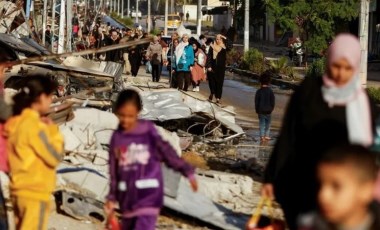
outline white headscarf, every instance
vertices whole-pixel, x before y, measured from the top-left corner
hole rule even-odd
[[[368,97],[360,82],[359,74],[361,51],[360,44],[357,38],[352,35],[346,34],[342,34],[336,37],[329,49],[328,56],[328,65],[331,65],[335,62],[343,58],[347,60],[355,71],[355,76],[345,85],[341,86],[337,86],[334,81],[329,78],[326,74],[323,77],[323,81],[322,92],[324,100],[328,103],[330,107],[337,105],[342,105],[346,106],[346,116],[350,144],[358,144],[368,146],[372,144],[373,139],[371,111]]]
[[[189,42],[186,42],[186,43],[182,41],[183,42],[180,42],[176,48],[175,52],[176,60],[176,64],[178,64],[180,59],[184,52],[185,47],[189,45]],[[186,34],[182,35],[185,36],[189,36]]]

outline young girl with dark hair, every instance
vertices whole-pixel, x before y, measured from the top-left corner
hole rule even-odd
[[[52,100],[53,93],[56,89],[56,85],[51,79],[44,77],[30,77],[18,93],[14,97],[13,117],[8,120],[5,129],[8,136],[7,147],[9,157],[10,173],[11,176],[10,189],[16,220],[16,229],[47,229],[48,218],[50,211],[50,199],[56,184],[56,166],[61,162],[63,147],[63,138],[59,131],[58,126],[54,124],[52,120],[44,116],[49,110]]]
[[[179,157],[175,149],[163,136],[160,131],[152,122],[138,119],[139,112],[142,110],[142,103],[139,94],[132,90],[126,90],[120,93],[115,105],[115,111],[120,122],[118,130],[115,131],[111,139],[109,160],[111,184],[110,185],[110,192],[107,198],[106,210],[110,215],[118,202],[122,215],[122,230],[154,230],[157,218],[163,203],[163,181],[161,167],[161,162],[165,162],[170,167],[175,170],[180,172],[189,179],[191,186],[195,192],[197,189],[197,185],[194,175],[194,169]]]
[[[192,45],[194,50],[195,61],[193,66],[191,68],[190,66],[192,76],[193,86],[193,91],[195,92],[199,92],[199,88],[201,81],[204,81],[206,77],[205,70],[205,68],[207,57],[204,52],[201,48],[201,45],[196,41],[194,41]]]

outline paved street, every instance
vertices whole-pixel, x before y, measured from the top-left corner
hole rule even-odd
[[[258,83],[245,77],[241,77],[230,73],[226,73],[226,78],[223,90],[223,96],[222,101],[223,105],[229,105],[234,106],[237,117],[237,122],[246,129],[253,130],[254,137],[258,139],[258,128],[259,128],[257,115],[254,110],[254,95],[259,86]],[[289,99],[290,91],[275,89],[276,101],[276,107],[272,117],[272,126],[273,134],[276,135],[281,125],[283,114]],[[201,89],[200,93],[205,101],[208,98],[209,94],[208,82],[203,82],[201,85]],[[139,73],[139,76],[144,76],[150,79],[150,74],[145,74],[145,66],[141,66]],[[167,72],[164,67],[161,82],[168,82]]]

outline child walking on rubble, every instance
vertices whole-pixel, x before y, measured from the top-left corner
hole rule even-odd
[[[138,119],[139,112],[142,110],[142,103],[139,95],[136,91],[130,90],[125,90],[119,94],[118,98],[115,105],[115,112],[120,121],[119,127],[114,133],[111,139],[109,160],[111,184],[110,185],[110,191],[105,208],[108,213],[112,213],[118,201],[122,217],[122,230],[154,230],[158,215],[163,204],[163,181],[161,167],[161,162],[165,162],[168,166],[181,173],[189,179],[192,189],[197,191],[197,183],[194,176],[194,169],[179,157],[175,149],[171,145],[161,134],[160,130],[156,128],[152,122]]]
[[[13,108],[13,117],[8,120],[5,127],[5,131],[7,135],[7,152],[9,157],[10,173],[11,176],[10,189],[13,206],[16,219],[16,230],[28,230],[47,229],[48,217],[49,218],[51,197],[56,185],[56,167],[61,161],[63,149],[63,138],[59,131],[58,126],[54,124],[50,118],[44,117],[49,110],[52,100],[53,93],[57,88],[56,84],[49,78],[36,76],[28,78],[27,82],[13,98],[14,103]]]

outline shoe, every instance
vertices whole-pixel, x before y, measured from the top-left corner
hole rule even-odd
[[[197,88],[195,86],[192,91],[195,92],[197,92]]]
[[[198,85],[195,89],[195,92],[199,92],[200,90],[199,86]]]
[[[264,137],[260,137],[260,141],[263,142],[267,141],[266,140],[266,138]]]
[[[221,105],[220,99],[216,99],[216,104]]]
[[[211,93],[208,99],[211,103],[212,102],[214,95],[212,94]]]

